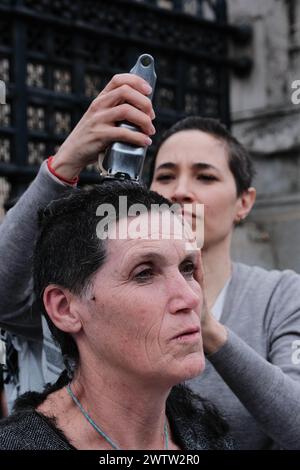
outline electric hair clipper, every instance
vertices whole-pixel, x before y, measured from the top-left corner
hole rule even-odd
[[[104,156],[100,154],[98,161],[100,171],[102,176],[111,179],[128,179],[139,183],[142,172],[147,149],[147,147],[139,147],[121,142],[114,142],[108,149]],[[154,60],[152,56],[148,54],[143,54],[138,59],[135,65],[130,72],[139,76],[149,83],[152,88],[152,92],[149,97],[152,101],[156,80],[156,75],[154,65]],[[139,129],[128,122],[124,122],[119,125],[135,131]]]

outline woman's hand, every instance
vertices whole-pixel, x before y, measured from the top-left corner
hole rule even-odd
[[[227,331],[225,327],[219,322],[214,318],[213,314],[209,311],[206,300],[205,295],[205,287],[204,270],[202,261],[201,250],[199,250],[199,255],[198,264],[195,276],[196,279],[200,285],[203,293],[203,303],[201,317],[201,326],[203,342],[203,347],[205,354],[209,355],[216,352],[226,343],[227,339]]]
[[[97,161],[99,153],[103,152],[113,141],[120,141],[139,146],[147,146],[151,144],[149,136],[155,134],[155,129],[151,123],[155,116],[150,99],[146,97],[151,93],[151,87],[142,78],[132,74],[121,74],[114,76],[104,89],[95,99],[71,133],[60,147],[51,164],[53,169],[62,176],[68,179],[74,179],[87,165]],[[139,128],[138,132],[116,126],[119,121],[128,121]]]

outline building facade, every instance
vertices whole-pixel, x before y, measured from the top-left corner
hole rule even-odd
[[[270,268],[291,268],[300,273],[300,102],[299,98],[300,78],[300,1],[293,0],[228,0],[229,17],[231,23],[246,21],[253,26],[253,37],[247,53],[252,57],[253,63],[251,74],[246,79],[231,77],[231,106],[232,128],[234,135],[244,143],[254,157],[256,169],[255,185],[257,189],[257,202],[251,215],[244,224],[236,229],[233,246],[233,257],[249,264],[255,264]],[[241,52],[236,45],[232,50],[233,57],[238,57]]]

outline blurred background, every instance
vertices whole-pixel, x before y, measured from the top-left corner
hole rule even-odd
[[[155,58],[158,81],[155,97],[156,125],[159,134],[184,115],[196,114],[219,118],[250,151],[255,161],[257,172],[255,183],[258,193],[258,200],[250,217],[236,229],[233,246],[234,259],[269,268],[292,268],[300,273],[300,104],[292,104],[293,82],[300,79],[300,2],[296,0],[150,0],[0,0],[0,79],[5,82],[7,90],[6,105],[0,105],[0,224],[6,209],[11,207],[37,173],[40,163],[57,149],[82,115],[91,101],[115,73],[128,71],[134,64],[138,55],[145,52],[151,53]],[[97,172],[93,167],[82,173],[81,184],[88,184],[99,181]],[[145,171],[146,180],[151,156],[150,152]]]

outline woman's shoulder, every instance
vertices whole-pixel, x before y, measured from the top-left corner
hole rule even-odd
[[[167,402],[167,412],[174,437],[180,447],[184,450],[230,450],[234,448],[233,441],[230,436],[228,424],[213,404],[193,392],[187,387],[183,385],[176,385],[172,390]]]
[[[0,450],[13,450],[32,449],[36,449],[36,432],[41,429],[41,424],[36,413],[33,411],[22,412],[16,413],[7,418],[0,421]]]
[[[63,437],[60,432],[56,427],[54,422],[35,411],[34,407],[28,406],[19,406],[16,411],[8,417],[0,421],[0,450],[59,450],[70,449],[71,447]],[[27,393],[27,400],[30,393]]]
[[[269,270],[256,266],[249,266],[239,263],[234,263],[233,268],[232,277],[228,286],[223,315],[223,322],[227,322],[229,318],[236,318],[242,314],[254,323],[263,321],[265,329],[269,334],[279,325],[291,316],[294,323],[299,322],[300,306],[300,275],[291,270]]]
[[[246,284],[258,287],[262,285],[265,290],[268,286],[273,289],[280,285],[287,285],[291,286],[296,285],[298,289],[300,285],[300,275],[294,271],[290,269],[281,270],[275,269],[268,270],[262,267],[258,266],[252,266],[241,263],[235,262],[233,263],[232,278],[232,284]]]

